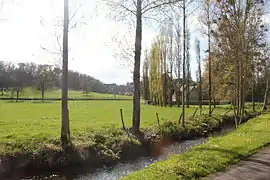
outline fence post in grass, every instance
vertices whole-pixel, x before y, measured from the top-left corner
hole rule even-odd
[[[215,107],[211,110],[211,115],[215,109]]]
[[[126,131],[126,128],[124,122],[122,109],[120,109],[120,113],[122,124],[124,130]]]
[[[181,118],[182,120],[183,113],[181,113],[178,121],[179,125],[181,122]]]
[[[194,118],[195,114],[196,115],[198,108],[197,106],[193,114],[192,118]]]
[[[227,115],[232,109],[231,107],[230,109],[223,114],[223,116]]]
[[[160,122],[159,117],[157,112],[156,111],[156,116],[159,127],[160,126]]]
[[[126,133],[130,139],[130,142],[132,142],[132,139],[125,126],[123,115],[122,109],[120,109],[121,122],[122,122],[123,129]]]

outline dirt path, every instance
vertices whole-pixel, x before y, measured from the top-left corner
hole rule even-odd
[[[255,154],[250,157],[246,160],[242,160],[237,164],[230,167],[229,168],[226,172],[221,172],[215,173],[205,178],[202,179],[205,180],[270,180],[270,147],[268,147],[258,153]]]

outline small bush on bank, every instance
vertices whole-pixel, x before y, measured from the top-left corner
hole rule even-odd
[[[157,133],[164,137],[170,137],[175,139],[179,139],[179,141],[184,134],[185,133],[185,129],[182,126],[175,122],[171,121],[167,122],[166,122],[159,127],[159,132]]]

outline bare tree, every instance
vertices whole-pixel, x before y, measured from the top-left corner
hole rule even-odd
[[[182,75],[183,73],[182,84],[182,124],[184,127],[185,123],[185,87],[184,89],[185,84],[186,70],[185,72],[186,68],[186,0],[183,0],[183,70]]]
[[[187,72],[186,83],[186,107],[189,108],[190,98],[190,81],[191,77],[190,64],[190,32],[191,31],[187,30],[186,43],[187,43],[186,48],[186,62],[187,66],[186,68]]]
[[[117,12],[119,17],[122,18],[126,18],[127,15],[130,15],[135,16],[136,21],[135,26],[135,40],[134,63],[133,78],[134,86],[133,107],[132,128],[135,133],[139,133],[140,125],[140,66],[141,62],[142,32],[142,21],[143,15],[144,15],[148,12],[155,10],[163,6],[176,3],[180,1],[181,0],[143,0],[135,0],[126,1],[118,0],[113,1],[111,0],[105,0],[103,1],[107,2],[112,9],[113,11]]]
[[[210,117],[212,112],[211,107],[211,102],[212,98],[211,93],[212,89],[211,74],[212,76],[211,71],[211,26],[210,9],[210,0],[206,0],[206,5],[207,11],[206,9],[207,17],[207,27],[208,43],[208,62],[209,60],[208,64],[209,68],[208,66],[209,72],[208,77],[209,87],[208,91],[209,101],[209,115]]]
[[[63,54],[62,81],[63,81],[62,86],[62,114],[61,133],[61,142],[63,147],[66,147],[70,142],[70,132],[69,119],[68,100],[68,40],[69,20],[69,0],[64,0],[64,19],[63,38]]]
[[[180,96],[181,80],[181,70],[182,58],[181,53],[182,55],[181,44],[181,31],[180,22],[180,18],[178,17],[176,21],[177,23],[176,28],[175,26],[176,36],[176,67],[175,66],[176,72],[176,76],[178,81],[177,82],[175,87],[176,103],[179,108],[180,106]]]
[[[200,115],[202,112],[202,81],[201,66],[201,54],[200,41],[196,38],[195,42],[196,46],[196,54],[198,67],[198,71],[199,87],[199,101]]]
[[[173,56],[173,35],[172,22],[171,24],[170,22],[168,31],[169,35],[169,56],[170,54],[169,59],[169,65],[168,72],[169,70],[168,76],[169,80],[168,85],[169,86],[168,89],[169,90],[168,94],[169,98],[169,102],[168,102],[171,108],[172,106],[172,98],[173,92],[172,94],[173,90],[173,69],[174,65]]]
[[[147,50],[145,50],[145,58],[143,66],[143,87],[144,99],[147,100],[149,99],[149,56]]]
[[[42,102],[44,102],[45,92],[46,89],[49,84],[55,79],[52,66],[48,65],[39,65],[37,69],[36,76],[36,82],[38,86],[39,90],[40,88],[41,94]]]
[[[265,75],[266,87],[265,88],[264,99],[262,107],[261,112],[263,112],[268,108],[266,108],[268,96],[269,82],[269,75],[270,77],[269,73],[270,75],[269,70],[268,68],[270,67],[266,67],[265,72],[266,70]]]

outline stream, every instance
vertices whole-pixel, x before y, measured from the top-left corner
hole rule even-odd
[[[81,170],[86,168],[84,167],[76,167],[76,169],[72,168],[73,169],[66,170],[60,174],[55,174],[43,176],[25,178],[5,179],[6,180],[116,180],[129,174],[135,171],[140,170],[150,165],[155,162],[162,160],[167,160],[170,155],[182,153],[187,151],[193,147],[204,143],[209,140],[208,136],[203,138],[199,138],[191,140],[187,140],[180,142],[175,142],[167,147],[163,148],[161,155],[154,157],[142,157],[135,161],[130,162],[120,163],[115,166],[111,167],[105,167],[98,169],[93,170],[89,169],[88,173],[81,173]],[[222,127],[221,131],[217,131],[208,135],[212,136],[218,136],[226,134],[234,129],[232,126]]]
[[[135,161],[131,162],[124,163],[120,163],[113,167],[104,167],[96,170],[96,171],[88,173],[89,174],[77,175],[79,174],[75,170],[71,170],[67,172],[66,172],[62,175],[53,175],[45,177],[38,177],[24,178],[21,180],[39,180],[43,179],[50,180],[116,180],[129,174],[133,172],[144,168],[150,165],[155,162],[162,160],[166,160],[171,154],[177,154],[182,153],[188,150],[194,146],[197,145],[202,144],[208,140],[208,138],[201,138],[193,140],[188,140],[181,142],[176,142],[164,148],[162,153],[160,156],[156,157],[142,157]]]

